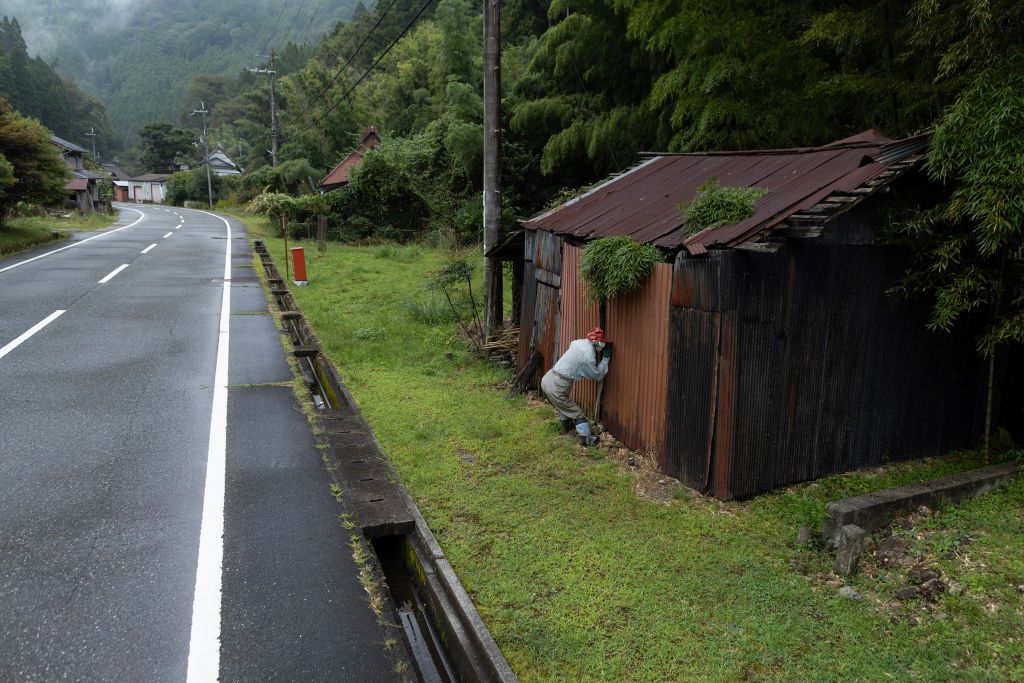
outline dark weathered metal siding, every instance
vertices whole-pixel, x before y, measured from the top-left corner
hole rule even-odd
[[[666,471],[723,499],[748,496],[780,486],[888,461],[941,453],[972,443],[977,436],[981,372],[969,333],[946,336],[926,331],[927,305],[893,299],[885,293],[906,266],[906,255],[895,248],[790,242],[774,255],[735,251],[677,260],[673,301],[689,304],[673,311]],[[736,289],[734,306],[715,274],[729,271]]]
[[[542,354],[543,360],[541,366],[531,379],[530,386],[537,387],[542,376],[557,361],[556,346],[559,334],[559,314],[561,281],[562,239],[555,235],[541,231],[527,230],[525,234],[524,255],[524,273],[518,363],[519,369],[525,365],[532,351],[536,350]]]
[[[524,232],[524,240],[523,287],[520,316],[520,333],[517,363],[517,370],[521,370],[527,362],[535,344],[535,325],[534,327],[537,284],[535,274],[534,257],[536,246],[536,231],[529,230]]]
[[[606,303],[606,332],[614,347],[614,354],[606,380],[603,398],[602,421],[612,434],[632,449],[652,450],[661,458],[664,446],[668,360],[669,302],[672,280],[672,265],[659,263],[643,285],[633,292],[615,297]],[[562,305],[560,351],[564,351],[573,339],[583,338],[590,329],[599,324],[599,307],[590,301],[579,271],[583,250],[566,243],[563,254]],[[574,399],[593,417],[598,383],[576,382],[573,391]]]

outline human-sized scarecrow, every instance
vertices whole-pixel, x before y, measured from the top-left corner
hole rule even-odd
[[[555,408],[566,432],[574,430],[580,435],[580,443],[585,446],[591,446],[597,443],[598,437],[592,433],[588,420],[584,417],[581,408],[569,397],[574,382],[581,379],[598,381],[603,380],[608,371],[609,362],[612,355],[612,346],[606,340],[604,331],[600,327],[596,327],[587,334],[586,339],[578,339],[571,342],[567,350],[544,376],[541,382],[542,391]]]

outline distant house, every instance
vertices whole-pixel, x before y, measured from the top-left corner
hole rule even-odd
[[[77,170],[84,169],[85,149],[73,143],[53,135],[50,138],[51,143],[57,148],[69,170]]]
[[[115,201],[126,202],[162,204],[166,197],[168,174],[147,174],[127,180],[114,180],[114,195]]]
[[[207,157],[206,162],[209,163],[211,172],[217,176],[240,175],[244,170],[229,157],[223,147],[219,146]]]
[[[105,163],[101,165],[111,180],[126,180],[130,179],[130,175],[125,172],[115,163]]]
[[[95,210],[102,210],[103,205],[99,197],[99,190],[97,182],[102,177],[85,169],[85,149],[75,144],[56,136],[51,136],[50,141],[59,151],[69,172],[70,176],[64,187],[69,203],[73,203],[77,209],[83,213],[89,213]]]
[[[928,332],[929,302],[895,298],[887,293],[909,264],[907,250],[875,239],[894,197],[912,197],[927,207],[940,193],[921,170],[926,137],[894,141],[870,131],[820,147],[754,151],[655,155],[577,198],[522,223],[523,230],[490,252],[503,259],[520,244],[513,298],[520,302],[520,368],[535,350],[543,356],[534,383],[572,342],[602,322],[616,350],[604,387],[601,422],[630,448],[654,453],[661,470],[721,499],[741,498],[797,482],[885,462],[939,454],[975,444],[983,428],[985,377],[970,328],[945,335]],[[583,251],[589,240],[620,234],[664,249],[672,262],[659,264],[640,289],[598,305],[591,302],[579,272]],[[767,189],[747,220],[693,232],[680,208],[713,176],[723,185]],[[1024,400],[1013,370],[1007,369],[996,392],[996,424],[1017,425]],[[574,387],[574,397],[593,417],[597,389],[586,381]]]
[[[369,127],[363,131],[362,137],[356,148],[341,161],[318,185],[325,191],[331,191],[344,186],[349,182],[351,171],[360,165],[365,154],[372,149],[376,149],[381,144],[377,127]]]

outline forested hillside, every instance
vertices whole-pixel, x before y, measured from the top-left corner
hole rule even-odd
[[[94,130],[97,136],[97,148],[101,153],[106,150],[111,140],[103,105],[94,98],[86,94],[70,79],[62,78],[42,58],[29,56],[17,18],[3,17],[0,21],[0,96],[6,99],[13,109],[26,116],[38,119],[48,128],[61,137],[87,145],[85,133]]]
[[[1010,56],[1023,45],[1021,5],[1008,2],[985,3],[985,12],[968,0],[822,3],[808,1],[769,5],[747,1],[710,5],[683,0],[511,0],[503,5],[504,172],[508,199],[519,214],[535,211],[562,188],[577,187],[632,164],[638,151],[654,149],[674,151],[817,145],[874,127],[893,138],[928,129],[986,67],[1011,72]],[[374,8],[337,27],[304,66],[278,83],[284,160],[325,171],[349,151],[362,127],[372,125],[426,154],[434,182],[443,176],[459,197],[470,197],[479,189],[481,169],[481,5],[467,0],[381,0]],[[213,117],[217,138],[248,151],[242,163],[250,170],[269,162],[268,81],[248,75],[222,89],[236,95],[218,101]]]
[[[253,65],[259,53],[326,33],[337,21],[350,17],[356,0],[180,0],[173,2],[150,0],[84,3],[67,0],[15,0],[5,3],[5,10],[19,17],[26,34],[29,50],[56,64],[58,72],[75,78],[83,87],[107,105],[109,119],[117,134],[132,142],[136,131],[148,122],[160,119],[176,119],[188,81],[197,74],[206,73],[236,76],[239,70]]]

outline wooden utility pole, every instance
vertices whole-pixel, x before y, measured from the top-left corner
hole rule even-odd
[[[274,53],[272,49],[269,55],[269,67],[249,68],[251,73],[269,75],[271,80],[270,85],[270,107],[271,129],[271,148],[270,152],[272,159],[272,167],[276,168],[278,165],[278,131],[276,111],[276,71],[274,68]],[[267,55],[259,55],[263,58]]]
[[[194,109],[190,116],[201,115],[203,126],[203,139],[206,157],[205,161],[208,189],[208,196],[209,208],[213,209],[212,192],[212,182],[210,168],[210,157],[208,141],[206,115],[210,112],[204,108],[206,102],[202,101],[199,109]]]
[[[96,138],[97,134],[95,132],[94,127],[90,127],[90,132],[84,134],[84,135],[92,138],[93,159],[97,164],[99,160],[96,151]]]
[[[484,227],[483,246],[485,254],[497,245],[500,235],[502,211],[501,186],[501,86],[500,0],[484,0],[484,22],[483,90],[484,104],[483,125],[484,133],[483,154],[483,213]],[[503,289],[501,261],[494,257],[485,256],[484,265],[485,334],[488,341],[496,337],[503,322]]]

